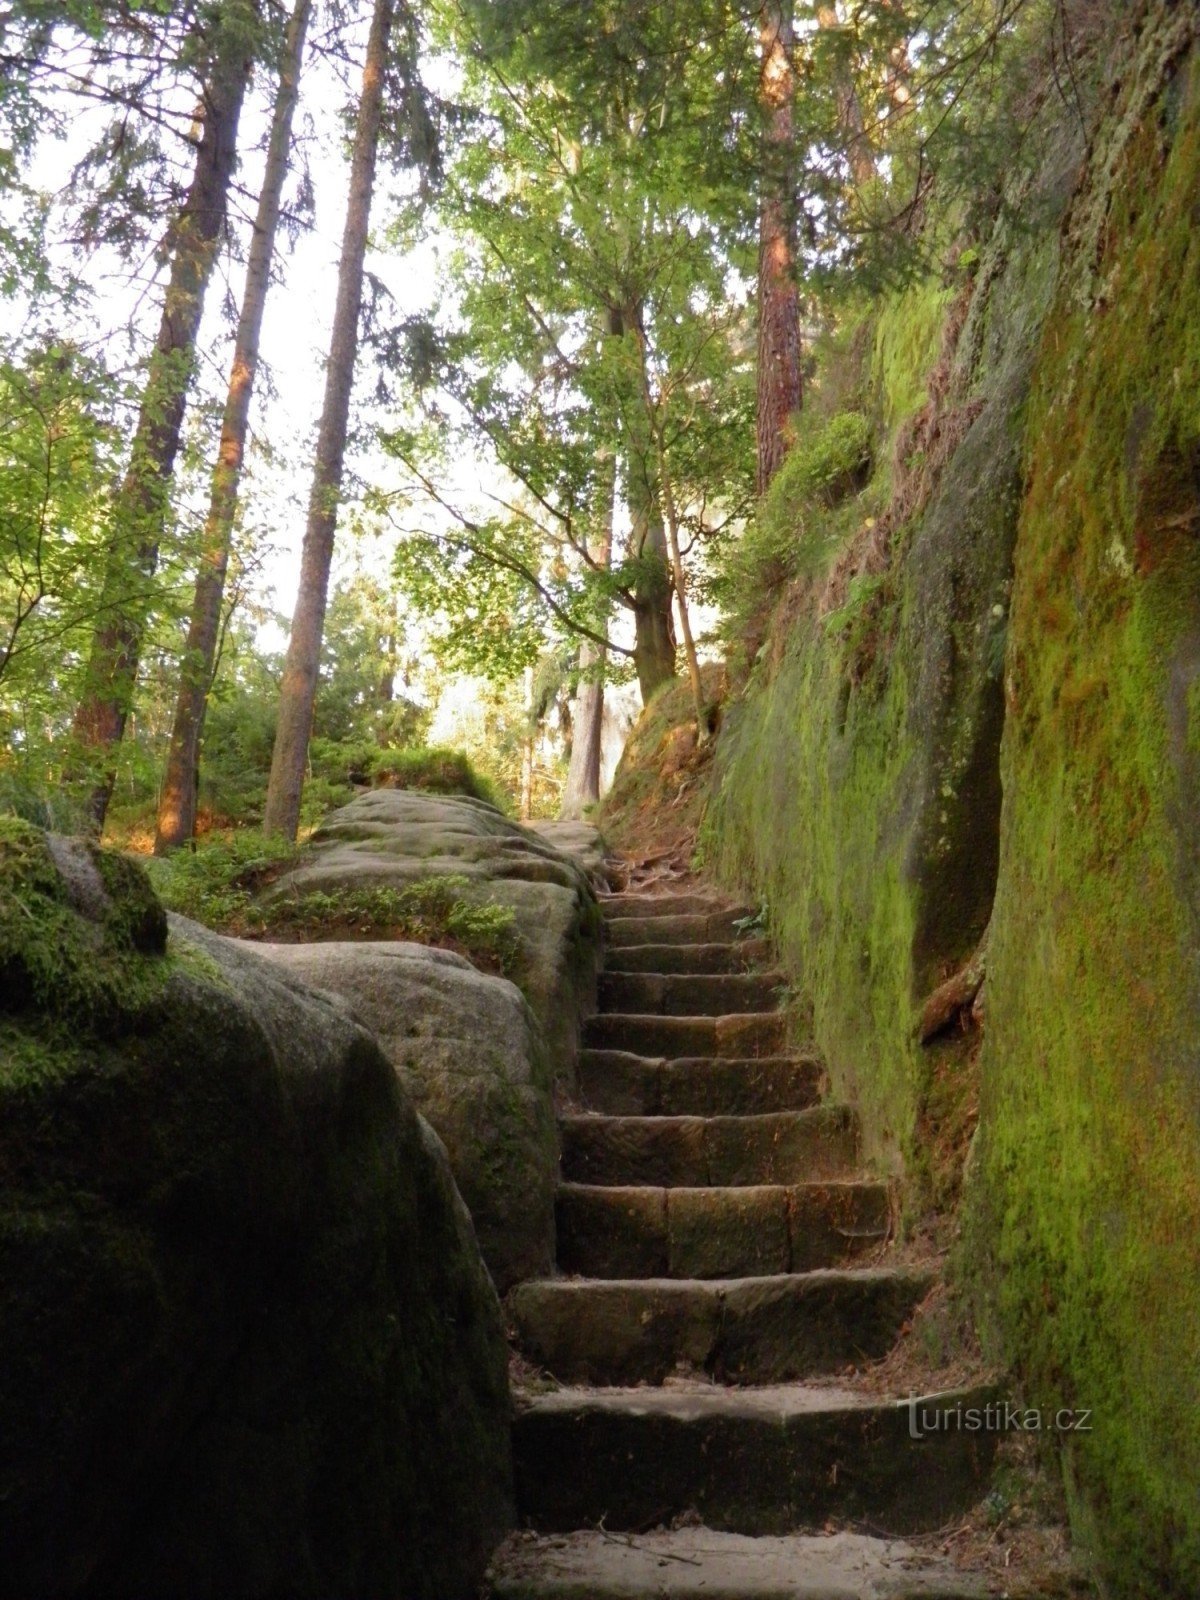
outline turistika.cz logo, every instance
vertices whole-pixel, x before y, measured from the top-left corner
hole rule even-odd
[[[973,1405],[960,1402],[950,1405],[940,1401],[909,1397],[909,1437],[919,1440],[931,1434],[956,1432],[977,1433],[1022,1432],[1092,1432],[1092,1413],[1090,1409],[1063,1408],[1052,1412],[1018,1405],[1010,1401]]]

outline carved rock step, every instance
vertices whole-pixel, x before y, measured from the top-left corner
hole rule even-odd
[[[773,1534],[821,1530],[829,1520],[866,1524],[882,1534],[908,1534],[942,1527],[966,1511],[985,1491],[998,1434],[948,1423],[913,1439],[909,1402],[879,1402],[833,1388],[793,1386],[737,1390],[685,1385],[663,1389],[564,1389],[528,1399],[514,1418],[514,1443],[518,1516],[543,1532],[603,1526],[611,1530],[646,1530],[693,1511],[710,1527],[746,1534]],[[955,1406],[981,1408],[996,1397],[991,1390],[937,1396],[942,1419],[955,1417]],[[917,1413],[932,1421],[933,1399]]]
[[[730,914],[742,920],[755,918],[757,908],[749,907],[715,893],[699,891],[656,894],[625,893],[602,896],[599,903],[606,920],[686,915]]]
[[[652,1058],[619,1051],[583,1050],[579,1058],[578,1085],[581,1098],[591,1110],[620,1115],[731,1115],[802,1109],[819,1101],[826,1076],[818,1056],[739,1058]]]
[[[584,1028],[584,1047],[624,1051],[647,1056],[682,1057],[692,1056],[747,1057],[781,1054],[786,1047],[787,1019],[778,1013],[756,1013],[713,1016],[657,1016],[650,1014],[606,1013],[589,1017]]]
[[[735,941],[689,944],[636,944],[607,950],[604,959],[604,972],[705,973],[732,973],[748,971],[767,965],[772,954],[769,942],[765,939],[745,938]]]
[[[741,1117],[611,1117],[586,1113],[561,1117],[563,1179],[588,1184],[702,1187],[797,1184],[825,1177],[849,1176],[857,1160],[857,1118],[845,1107],[823,1106],[800,1111]]]
[[[556,1203],[558,1264],[563,1271],[600,1279],[675,1278],[709,1279],[805,1272],[834,1265],[887,1240],[890,1219],[888,1190],[885,1184],[853,1181],[816,1184],[714,1188],[621,1187],[563,1184]]]
[[[495,1556],[490,1576],[493,1600],[981,1600],[989,1593],[985,1579],[960,1572],[903,1542],[850,1533],[752,1538],[701,1527],[613,1538],[602,1532],[581,1532],[566,1536],[513,1535]]]
[[[622,973],[606,971],[600,975],[598,991],[599,1009],[604,1012],[707,1017],[775,1011],[779,1005],[781,989],[786,980],[780,972],[743,974]]]
[[[558,1279],[526,1282],[511,1290],[507,1302],[522,1352],[536,1365],[562,1382],[610,1385],[660,1383],[679,1370],[734,1384],[775,1384],[827,1374],[852,1362],[879,1360],[893,1344],[904,1322],[935,1281],[931,1273],[911,1270],[867,1269],[700,1281],[663,1279],[623,1280]]]
[[[664,944],[728,942],[740,938],[745,930],[737,925],[745,922],[745,912],[739,909],[632,916],[614,916],[605,921],[605,941],[609,947],[621,947],[653,943]]]

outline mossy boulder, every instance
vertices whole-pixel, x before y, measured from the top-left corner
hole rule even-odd
[[[581,1022],[595,1007],[599,914],[588,876],[577,862],[532,830],[521,826],[487,803],[474,798],[382,789],[365,793],[329,816],[313,836],[302,862],[271,885],[271,897],[398,887],[444,873],[465,880],[457,891],[465,899],[511,907],[520,947],[512,974],[524,992],[544,1033],[553,1077],[573,1085]]]
[[[0,830],[0,1304],[0,1593],[9,1596],[392,1596],[396,1600],[475,1596],[487,1555],[511,1516],[506,1356],[499,1306],[439,1142],[415,1112],[379,1046],[333,1002],[313,994],[255,953],[180,920],[169,931],[138,868],[6,822]]]
[[[520,991],[509,981],[482,973],[456,953],[409,943],[368,941],[293,945],[260,944],[254,947],[307,985],[342,995],[391,1060],[413,1105],[429,1120],[445,1144],[454,1176],[472,1217],[483,1254],[501,1293],[519,1280],[549,1274],[554,1262],[554,1200],[557,1181],[558,1150],[549,1065],[541,1032]]]

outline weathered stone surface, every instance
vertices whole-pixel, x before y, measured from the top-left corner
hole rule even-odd
[[[607,952],[604,963],[604,972],[691,973],[733,973],[749,971],[769,964],[772,954],[769,942],[763,939],[746,938],[741,940],[692,944],[637,944],[614,947]]]
[[[778,1006],[783,977],[778,973],[731,974],[663,973],[644,972],[632,973],[604,971],[599,979],[599,1003],[603,1009],[617,1012],[683,1016],[712,1016],[773,1011]]]
[[[383,789],[366,792],[327,818],[314,835],[304,861],[272,885],[271,896],[403,884],[442,874],[464,875],[469,881],[462,894],[513,908],[523,957],[516,975],[544,1031],[554,1075],[573,1084],[580,1022],[594,1007],[599,912],[586,875],[579,865],[544,839],[480,800]]]
[[[708,1278],[809,1271],[834,1266],[885,1242],[890,1227],[888,1186],[867,1180],[735,1188],[669,1188],[563,1184],[558,1195],[558,1261],[563,1270],[596,1278],[681,1277]]]
[[[663,1277],[668,1274],[667,1203],[669,1190],[647,1186],[595,1186],[563,1183],[557,1197],[558,1262],[563,1271],[601,1278]]]
[[[911,1270],[865,1269],[722,1279],[551,1280],[521,1284],[506,1301],[523,1354],[560,1381],[604,1385],[660,1383],[676,1371],[701,1373],[728,1383],[773,1384],[829,1373],[857,1361],[878,1359],[893,1345],[902,1324],[931,1286],[930,1274]],[[782,1215],[777,1220],[777,1242],[786,1250],[786,1228]]]
[[[829,1519],[866,1523],[891,1535],[942,1527],[976,1501],[988,1480],[997,1434],[953,1428],[912,1438],[908,1403],[873,1401],[831,1388],[786,1387],[730,1390],[697,1384],[663,1389],[560,1390],[528,1400],[515,1418],[514,1445],[520,1515],[534,1527],[548,1532],[600,1525],[616,1531],[657,1526],[693,1511],[711,1528],[747,1534],[775,1534],[821,1529]],[[955,1406],[981,1409],[996,1396],[989,1390],[938,1396],[938,1405],[953,1413]]]
[[[918,1600],[983,1600],[989,1591],[986,1581],[902,1542],[849,1533],[750,1538],[702,1527],[629,1536],[616,1540],[602,1532],[535,1538],[516,1534],[497,1555],[490,1574],[494,1600],[671,1600]]]
[[[596,888],[602,888],[606,881],[605,869],[606,855],[604,840],[598,828],[591,824],[578,820],[549,820],[540,819],[531,821],[525,825],[529,830],[579,866]]]
[[[787,1020],[782,1014],[762,1013],[717,1016],[657,1016],[652,1014],[604,1013],[590,1017],[585,1025],[584,1042],[590,1048],[617,1050],[651,1056],[687,1057],[747,1057],[779,1054],[787,1045]]]
[[[790,1249],[788,1229],[788,1190],[782,1186],[758,1185],[741,1188],[703,1189],[680,1189],[670,1192],[668,1211],[668,1257],[672,1276],[700,1278],[785,1273],[790,1270]]]
[[[125,980],[111,1008],[95,1016],[60,997],[89,992],[66,966],[59,998],[40,998],[35,981],[3,990],[0,1023],[0,1592],[26,1600],[47,1596],[295,1597],[310,1600],[353,1594],[405,1600],[473,1597],[492,1545],[511,1519],[506,1358],[499,1307],[438,1139],[416,1114],[377,1044],[330,1001],[311,993],[249,949],[174,920],[166,953],[138,949],[133,922],[105,913],[86,949]],[[28,912],[28,880],[7,885],[5,915]],[[53,907],[57,891],[49,878],[32,897]]]
[[[742,930],[736,925],[752,914],[740,909],[728,910],[630,916],[613,916],[605,919],[605,938],[612,947],[647,944],[728,942],[737,939]]]
[[[701,890],[659,894],[637,892],[612,894],[602,897],[601,906],[606,920],[633,918],[640,919],[700,915],[728,915],[744,920],[754,918],[756,908],[740,905],[715,890]]]
[[[840,1107],[815,1107],[807,1110],[740,1117],[613,1117],[598,1115],[569,1115],[560,1119],[563,1144],[563,1175],[569,1181],[594,1184],[640,1184],[693,1187],[799,1183],[818,1177],[841,1175],[853,1167],[857,1152],[857,1130],[854,1116]]]
[[[419,1112],[429,1119],[446,1146],[454,1176],[473,1219],[483,1254],[501,1291],[519,1279],[547,1272],[554,1258],[554,1200],[558,1155],[549,1066],[538,1026],[519,990],[508,981],[480,973],[465,959],[450,952],[400,941],[254,946],[306,984],[342,995],[388,1055]]]
[[[589,1109],[616,1115],[735,1115],[804,1108],[818,1101],[826,1073],[820,1060],[812,1056],[714,1059],[700,1057],[672,1059],[644,1057],[621,1051],[586,1049],[580,1053],[579,1094]]]

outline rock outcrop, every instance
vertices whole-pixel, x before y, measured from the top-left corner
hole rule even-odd
[[[312,993],[254,951],[175,919],[170,930],[137,868],[84,846],[66,847],[67,877],[38,831],[7,821],[0,828],[0,1551],[3,1596],[348,1597],[442,1600],[475,1595],[486,1556],[511,1516],[506,1356],[499,1307],[437,1137],[414,1111],[389,1060],[340,1005]]]
[[[508,981],[479,972],[469,961],[451,952],[404,942],[331,943],[255,947],[306,984],[343,996],[392,1061],[410,1098],[444,1141],[457,1184],[473,1218],[483,1254],[501,1293],[519,1279],[547,1272],[554,1256],[554,1199],[557,1147],[548,1061],[539,1028],[518,988]]]
[[[427,877],[452,873],[468,879],[464,894],[512,908],[522,948],[518,979],[544,1032],[553,1076],[572,1086],[580,1026],[594,1008],[598,912],[584,868],[550,843],[480,800],[381,788],[365,793],[329,816],[313,836],[305,861],[275,882],[271,894],[283,895],[405,885]]]

